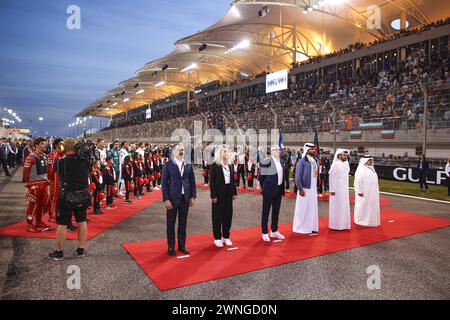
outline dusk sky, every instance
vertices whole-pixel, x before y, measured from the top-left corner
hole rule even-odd
[[[40,133],[41,129],[38,118],[43,116],[42,129],[52,136],[65,136],[73,134],[68,124],[74,121],[74,115],[109,90],[115,88],[120,82],[133,76],[138,69],[148,62],[169,53],[173,48],[176,40],[201,30],[213,24],[226,13],[232,0],[92,0],[71,1],[61,0],[0,0],[0,116],[5,118],[4,107],[12,108],[22,119],[21,128],[28,128],[31,120],[32,127]],[[81,10],[81,30],[69,30],[66,26],[68,15],[66,11],[69,5],[78,5]],[[99,118],[92,121],[93,128],[100,126]],[[102,119],[103,126],[107,124],[107,119]]]

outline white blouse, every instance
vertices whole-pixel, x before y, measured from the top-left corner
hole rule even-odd
[[[225,184],[230,184],[230,167],[228,166],[222,165],[223,175],[224,173]]]

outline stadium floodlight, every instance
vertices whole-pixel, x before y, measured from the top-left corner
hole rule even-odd
[[[43,117],[39,117],[38,119],[39,121],[43,121],[45,119]]]
[[[122,101],[125,102],[127,102],[131,99],[127,98],[126,98]]]
[[[181,70],[181,72],[186,72],[191,70],[199,68],[197,67],[199,66],[195,63],[192,63],[192,64],[188,66]]]
[[[233,47],[225,51],[224,54],[228,54],[237,50],[245,49],[249,47],[250,45],[250,41],[246,39],[244,41],[243,39],[240,43]]]
[[[157,85],[156,83],[154,87],[156,88],[157,87],[161,86],[165,84],[165,81],[161,81],[157,83]]]
[[[142,94],[140,93],[144,93],[144,89],[142,89],[138,91],[137,90],[136,95]]]

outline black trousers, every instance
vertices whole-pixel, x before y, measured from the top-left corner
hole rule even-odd
[[[231,189],[231,185],[225,186],[225,196],[222,198],[217,198],[218,200],[216,204],[212,203],[212,220],[214,239],[217,240],[221,240],[222,237],[226,239],[230,238],[230,231],[232,222],[233,210],[233,197]]]
[[[276,194],[272,196],[268,197],[269,196],[263,196],[262,217],[261,223],[262,233],[264,234],[268,234],[268,222],[271,208],[272,210],[271,232],[275,232],[278,231],[278,223],[282,197],[282,191],[283,185],[280,185]]]
[[[130,192],[129,185],[131,182],[131,180],[124,180],[126,193],[126,197],[125,200],[129,200],[130,196]]]
[[[113,185],[107,184],[106,183],[107,194],[106,201],[106,205],[108,205],[108,206],[113,204],[113,198],[112,191]]]
[[[246,184],[245,171],[244,165],[240,165],[242,166],[239,169],[239,176],[241,177],[243,185],[244,188]],[[239,183],[238,184],[239,186]]]
[[[290,185],[289,176],[291,170],[289,169],[291,168],[286,166],[284,173],[285,187],[286,189],[290,189]]]
[[[447,177],[446,181],[447,180],[448,193],[448,196],[450,196],[450,177]]]
[[[93,200],[93,205],[94,211],[100,211],[100,200],[98,196],[99,192],[101,192],[101,189],[98,189],[94,190],[92,198]]]
[[[428,190],[427,177],[427,176],[423,170],[419,170],[419,179],[420,187],[422,190],[424,185],[426,190],[427,188]]]
[[[8,168],[7,160],[3,158],[1,160],[0,158],[1,165],[2,163],[3,171],[4,171],[6,175],[10,175]]]
[[[186,236],[187,218],[189,209],[189,205],[183,196],[180,202],[177,206],[173,206],[171,210],[167,210],[167,235],[168,247],[173,250],[175,246],[175,226],[178,215],[178,248],[185,248],[186,240]]]

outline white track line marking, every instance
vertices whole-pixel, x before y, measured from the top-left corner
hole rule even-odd
[[[227,251],[237,250],[240,248],[237,247],[233,247],[235,248],[228,248]]]
[[[181,259],[188,258],[191,256],[189,255],[184,255],[186,256],[181,256],[177,257],[177,259]]]
[[[276,240],[272,241],[275,243],[284,241],[282,240],[278,239],[280,240]]]
[[[388,223],[392,223],[396,221],[394,220],[389,220]]]
[[[423,200],[433,202],[443,203],[446,204],[450,204],[450,201],[439,200],[426,198],[419,197],[407,195],[398,194],[396,193],[384,192],[380,191],[380,194],[384,194],[401,197],[415,199],[419,200]],[[350,187],[350,189],[355,189],[352,187]]]

